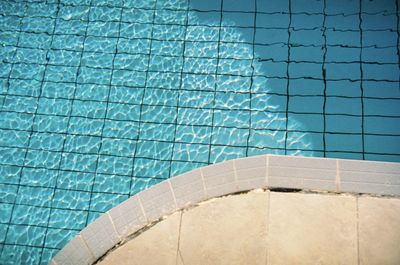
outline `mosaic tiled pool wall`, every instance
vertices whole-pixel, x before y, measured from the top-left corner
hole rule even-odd
[[[145,0],[50,0],[46,1],[0,1],[0,83],[0,264],[44,264],[77,233],[97,216],[133,194],[171,176],[205,165],[229,159],[265,153],[392,161],[400,162],[399,6],[396,0],[374,1],[318,0],[255,0]]]

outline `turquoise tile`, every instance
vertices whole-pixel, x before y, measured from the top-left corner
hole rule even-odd
[[[105,212],[115,206],[127,199],[128,199],[128,195],[123,195],[119,194],[117,195],[113,194],[99,193],[93,193],[91,202],[90,206],[90,210]]]
[[[69,123],[68,132],[74,134],[84,134],[92,136],[100,136],[102,132],[104,121],[100,119],[95,119],[79,117],[71,117],[69,121]]]
[[[30,247],[26,246],[8,245],[4,245],[2,253],[0,257],[0,262],[5,265],[22,264],[39,264],[40,256],[41,258],[42,248],[40,247]]]
[[[168,142],[150,141],[149,141],[142,140],[137,142],[137,144],[136,149],[137,147],[136,153],[135,153],[137,157],[146,158],[153,158],[157,159],[166,160],[171,159],[172,151],[173,144]]]
[[[74,66],[56,66],[50,65],[46,67],[46,72],[45,79],[46,81],[59,82],[75,82],[76,80],[77,73],[78,69],[78,67]]]
[[[34,206],[45,207],[50,207],[50,206],[52,202],[54,192],[53,188],[32,187],[26,186],[21,186],[19,189],[17,198],[16,203],[21,204],[25,204]]]
[[[97,172],[96,170],[97,173],[112,174],[125,175],[130,176],[132,172],[132,158],[122,157],[109,156],[105,155],[100,155],[98,159]]]
[[[110,87],[107,85],[84,84],[77,84],[76,86],[75,99],[86,100],[108,101],[107,100],[108,96]]]
[[[103,136],[106,137],[113,137],[129,139],[137,139],[139,127],[138,122],[132,121],[124,121],[106,120],[105,123],[103,132]]]
[[[27,79],[42,80],[44,73],[45,68],[43,65],[33,64],[27,64],[21,63],[19,64],[14,64],[14,65],[11,72],[10,77],[15,78]]]
[[[195,144],[184,144],[176,143],[174,146],[173,154],[172,158],[173,160],[182,161],[198,162],[198,163],[202,162],[205,163],[208,161],[209,151],[209,146],[207,145]]]
[[[143,98],[143,102],[144,104],[153,105],[176,106],[178,102],[178,96],[179,98],[182,94],[183,93],[179,94],[175,91],[166,90],[162,89],[146,89],[145,94]]]
[[[99,151],[101,142],[101,137],[87,136],[70,135],[65,139],[64,150],[66,152],[74,152],[91,153],[95,154]]]
[[[153,10],[140,9],[132,8],[124,8],[122,11],[122,16],[121,21],[125,22],[138,23],[152,23],[154,10],[153,12]]]
[[[100,154],[110,155],[123,156],[129,157],[134,155],[136,146],[136,142],[132,140],[120,139],[115,139],[103,138],[101,145]]]
[[[210,142],[211,134],[211,127],[205,126],[182,125],[181,125],[178,125],[176,129],[176,134],[175,138],[176,142],[192,143],[196,143],[207,144]]]
[[[93,36],[89,36],[85,39],[84,46],[85,51],[100,52],[114,52],[117,44],[117,39],[111,38]]]
[[[13,213],[11,221],[13,224],[24,225],[32,225],[45,226],[47,225],[47,221],[49,217],[50,211],[50,209],[48,208],[39,207],[22,205],[15,205],[13,211]]]
[[[119,32],[119,23],[117,22],[108,21],[106,22],[90,22],[88,26],[87,33],[87,34],[95,36],[113,37],[117,37]]]
[[[23,183],[30,186],[36,186],[54,188],[56,185],[56,180],[59,175],[58,171],[56,170],[45,169],[33,168],[23,168],[22,173],[21,179],[21,183]]]
[[[207,165],[207,163],[202,163],[183,161],[185,162],[177,161],[172,161],[171,166],[171,177],[179,175],[194,169],[202,167]]]
[[[141,177],[148,178],[157,178],[164,179],[169,177],[170,167],[170,161],[163,161],[151,159],[141,158],[136,158],[134,162],[134,169],[133,171],[134,175],[132,176],[143,178]]]
[[[211,149],[210,160],[209,162],[213,164],[216,163],[222,162],[226,160],[244,157],[246,153],[246,148],[237,147],[225,146],[212,146]]]
[[[100,119],[105,117],[107,104],[106,102],[86,101],[74,100],[72,108],[72,112],[71,115],[76,116],[92,118],[96,118]]]
[[[78,231],[62,229],[57,229],[49,228],[46,234],[46,238],[45,247],[57,248],[60,249],[66,245],[78,232]]]
[[[52,200],[52,206],[55,207],[63,209],[76,210],[86,210],[89,208],[89,204],[90,198],[91,196],[89,192],[76,191],[72,190],[63,190],[57,189],[55,192],[54,197]]]
[[[0,146],[9,147],[18,147],[22,148],[27,147],[27,146],[29,139],[30,134],[28,132],[24,131],[18,131],[4,130],[0,129]]]
[[[247,146],[248,143],[249,131],[248,129],[226,128],[222,127],[214,127],[211,144],[225,145],[236,146]]]
[[[68,6],[62,5],[60,8],[59,12],[59,16],[65,20],[86,20],[88,16],[90,8],[86,6]]]
[[[24,31],[52,34],[55,23],[55,19],[50,18],[38,17],[24,17],[22,20],[22,24],[21,29]]]
[[[108,106],[107,114],[107,118],[115,120],[128,121],[138,121],[140,113],[139,112],[140,107],[135,105],[131,105],[120,103],[109,103]]]
[[[166,141],[174,141],[175,131],[175,127],[174,125],[162,124],[155,124],[149,123],[147,124],[142,124],[141,128],[140,129],[140,135],[139,139],[142,140],[147,140]]]
[[[79,66],[80,64],[80,60],[81,52],[62,50],[52,50],[47,53],[47,56],[49,63],[56,65],[69,66]]]
[[[91,21],[117,21],[120,19],[122,10],[121,8],[113,8],[107,7],[103,6],[105,7],[92,7],[90,8],[89,19]]]
[[[224,126],[231,127],[248,128],[249,126],[250,116],[250,112],[248,111],[234,110],[215,110],[214,113],[214,126]]]
[[[132,180],[131,177],[126,176],[114,175],[97,174],[94,183],[93,191],[96,192],[106,192],[124,194],[128,194],[130,189],[130,185]]]
[[[3,106],[3,110],[8,111],[20,112],[27,113],[35,113],[37,106],[37,100],[38,99],[29,97],[11,96],[7,96],[4,100]]]
[[[133,178],[132,183],[130,194],[131,195],[133,195],[154,185],[155,185],[163,180],[161,179],[149,178],[145,178],[139,177],[141,178]]]
[[[212,122],[212,117],[213,115],[212,110],[202,109],[196,109],[180,108],[179,107],[177,120],[178,124],[183,125],[206,125],[211,126]]]
[[[46,115],[35,115],[35,121],[33,125],[33,129],[36,131],[40,132],[57,133],[63,133],[67,131],[68,127],[68,125],[69,117],[56,116]]]
[[[51,43],[51,35],[43,33],[21,32],[20,35],[19,45],[24,46],[22,47],[40,48],[44,49],[49,48],[49,47]]]
[[[57,152],[41,150],[28,150],[25,161],[25,165],[32,167],[37,167],[41,168],[54,169],[58,168],[61,160],[61,153]]]
[[[0,147],[0,160],[2,164],[8,165],[12,165],[21,166],[24,164],[24,160],[26,149],[22,149],[15,147]]]
[[[75,84],[62,82],[43,82],[42,89],[42,96],[45,97],[50,98],[71,99],[74,95],[76,87]]]
[[[173,123],[176,121],[177,117],[177,108],[175,107],[161,106],[148,106],[144,105],[142,108],[141,116],[141,120],[147,122],[168,123]]]
[[[12,203],[13,203],[11,190],[7,191],[8,187],[10,187],[11,186],[2,185],[0,184],[2,188],[6,189],[0,193],[1,202],[0,213],[1,213],[0,217],[0,221],[3,223],[9,223],[11,219],[13,211],[14,206]],[[0,233],[4,237],[0,240],[3,242],[5,238],[5,234]],[[5,230],[7,226],[3,227],[1,228]],[[7,201],[10,202],[10,203],[7,203]]]
[[[250,130],[249,142],[251,143],[251,146],[261,148],[284,148],[285,144],[285,138],[286,132],[284,131],[261,130],[260,130]]]
[[[212,108],[214,103],[214,94],[213,92],[201,91],[182,91],[179,95],[179,106],[182,107],[204,108]],[[218,104],[219,103],[214,104],[217,106]]]
[[[62,157],[61,169],[66,170],[80,171],[87,172],[93,172],[96,170],[97,160],[98,159],[97,155],[80,154],[74,153],[64,153],[63,152]]]
[[[5,184],[16,184],[18,183],[21,171],[21,168],[17,166],[12,166],[2,165],[0,168],[0,183]]]
[[[94,174],[92,173],[77,172],[65,171],[59,171],[59,175],[57,179],[57,187],[61,189],[70,190],[91,191],[94,179]]]

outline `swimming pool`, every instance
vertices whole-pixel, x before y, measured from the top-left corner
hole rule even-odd
[[[165,179],[195,168],[229,159],[266,153],[390,161],[400,162],[399,7],[395,0],[380,1],[230,0],[116,0],[51,0],[43,2],[25,1],[0,1],[1,80],[0,149],[0,264],[44,264],[76,234],[99,215],[130,196]]]

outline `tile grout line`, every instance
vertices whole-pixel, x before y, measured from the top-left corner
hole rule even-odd
[[[287,43],[287,54],[286,77],[287,81],[286,86],[286,92],[285,119],[285,128],[284,149],[284,154],[287,155],[288,151],[287,146],[288,148],[288,139],[289,117],[289,112],[290,84],[290,73],[289,75],[291,59],[292,55],[291,47],[292,29],[293,31],[292,22],[292,5],[291,0],[289,0],[288,3],[289,19],[289,23],[287,29],[288,34]]]
[[[143,215],[147,222],[148,224],[149,222],[149,220],[145,212],[144,208],[142,204],[141,198],[140,197],[138,193],[137,197],[141,211]],[[133,196],[132,198],[134,198]]]
[[[207,200],[208,196],[206,186],[204,178],[203,170],[204,169],[200,168],[200,173],[202,181],[203,188],[205,197]]]
[[[360,42],[359,56],[360,64],[359,62],[360,80],[360,90],[361,96],[360,94],[361,106],[361,136],[362,160],[365,160],[365,143],[366,139],[365,134],[365,108],[364,95],[365,91],[364,86],[364,71],[366,71],[366,69],[364,70],[363,64],[364,64],[362,60],[363,58],[363,47],[364,43],[363,38],[363,18],[362,14],[363,4],[362,6],[363,1],[359,0],[359,12],[358,17],[359,21],[358,28],[360,36],[359,40]]]
[[[154,4],[154,9],[152,13],[152,26],[150,31],[149,46],[149,53],[145,55],[148,56],[144,73],[145,73],[145,79],[144,83],[142,87],[143,89],[143,93],[141,97],[140,104],[138,104],[139,108],[138,113],[139,113],[138,120],[134,122],[137,123],[137,136],[133,139],[136,143],[133,154],[130,173],[130,178],[131,178],[129,186],[129,196],[133,195],[132,194],[133,179],[135,178],[135,169],[138,149],[137,145],[141,139],[140,134],[142,130],[142,121],[144,101],[146,93],[146,88],[148,88],[149,73],[152,51],[153,44],[154,38],[153,40],[154,30],[154,24],[156,16],[157,8],[157,0],[155,0],[153,6]]]
[[[335,180],[336,192],[340,193],[341,191],[341,183],[340,168],[339,161],[340,160],[336,159],[336,176]]]
[[[113,229],[113,230],[118,237],[120,242],[122,238],[122,236],[120,236],[113,221],[112,217],[109,212],[108,210],[107,212],[104,213],[107,215],[107,216],[110,222]]]
[[[322,47],[323,51],[322,67],[323,87],[323,107],[322,105],[323,127],[322,139],[323,149],[323,157],[326,157],[327,141],[327,132],[326,134],[327,128],[327,119],[326,115],[327,103],[327,83],[326,76],[327,70],[326,64],[327,50],[326,43],[327,45],[326,26],[326,0],[324,0],[323,3],[323,17],[322,34],[324,42]]]
[[[254,14],[253,25],[254,29],[252,39],[252,45],[251,66],[251,75],[250,79],[249,100],[249,123],[248,134],[246,142],[246,151],[245,156],[248,157],[249,149],[249,143],[251,138],[252,130],[253,115],[252,114],[252,106],[253,96],[252,96],[254,89],[254,79],[255,67],[254,63],[255,55],[255,42],[257,31],[257,0],[254,0]]]
[[[178,121],[180,109],[180,100],[183,93],[181,89],[183,85],[183,79],[184,74],[183,74],[185,66],[185,60],[186,44],[187,32],[189,16],[189,10],[190,0],[188,0],[187,4],[188,4],[186,12],[184,30],[184,34],[182,44],[183,42],[182,53],[182,57],[178,57],[178,58],[182,58],[182,64],[180,68],[180,75],[176,104],[176,116],[173,123],[173,132],[174,130],[173,137],[173,142],[171,148],[172,149],[171,154],[168,173],[168,178],[174,177],[170,174],[172,174],[172,169],[173,159],[175,155],[175,148],[177,143],[176,138],[177,140],[177,135]]]
[[[79,238],[80,238],[89,252],[89,253],[93,259],[94,260],[98,259],[96,257],[90,248],[83,236],[80,233],[76,236]]]
[[[167,181],[170,191],[171,191],[175,206],[175,210],[174,211],[178,210],[178,206],[176,198],[174,191],[172,187],[172,185],[169,179],[167,179]]]
[[[214,87],[212,91],[213,93],[213,97],[212,104],[213,108],[211,110],[211,122],[210,137],[209,142],[208,155],[207,164],[212,164],[211,160],[212,156],[213,137],[214,133],[214,128],[216,127],[215,120],[215,115],[216,97],[218,84],[219,76],[219,71],[220,65],[219,67],[221,57],[220,53],[221,45],[221,33],[222,29],[223,13],[224,0],[221,0],[220,7],[219,22],[218,31],[217,52],[217,56],[216,61],[215,72],[212,74],[208,74],[211,76],[215,76],[215,78]],[[215,161],[212,162],[215,163]]]

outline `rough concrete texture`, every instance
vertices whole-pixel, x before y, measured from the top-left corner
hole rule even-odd
[[[268,240],[269,244],[268,258],[269,264],[357,264],[357,229],[356,198],[352,196],[324,195],[314,194],[286,193],[271,193],[270,202],[270,206]]]
[[[180,240],[180,252],[184,264],[202,265],[207,264],[225,264],[229,265],[240,264],[266,264],[266,242],[268,203],[269,192],[263,192],[261,193],[250,193],[239,196],[229,196],[223,199],[217,199],[185,212],[182,217]]]
[[[359,231],[360,264],[377,264],[375,265],[385,264],[389,265],[391,264],[396,265],[400,264],[400,199],[386,198],[381,198],[361,197],[358,199]]]
[[[384,198],[349,195],[313,193],[287,193],[263,191],[254,191],[248,193],[238,194],[210,200],[192,208],[175,213],[108,254],[99,264],[105,265],[118,264],[139,264],[143,265],[160,264],[191,265],[196,264],[355,264],[400,264],[400,198]]]

